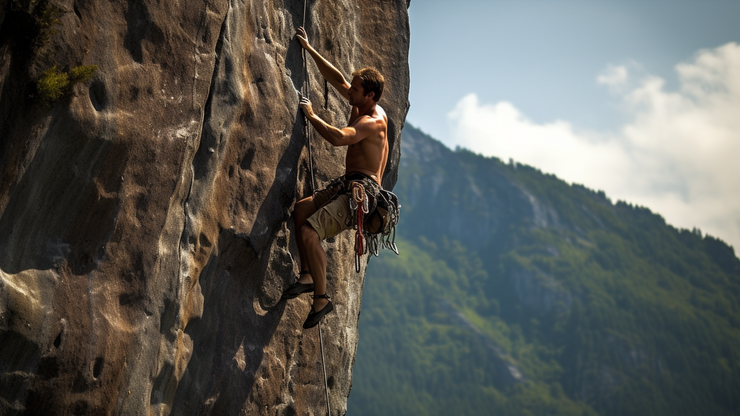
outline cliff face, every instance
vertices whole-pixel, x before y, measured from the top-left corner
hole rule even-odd
[[[304,83],[300,46],[293,35],[303,19],[303,1],[182,1],[0,0],[0,341],[0,414],[219,414],[322,414],[325,405],[317,329],[300,328],[311,304],[308,296],[281,303],[280,294],[298,272],[291,214],[293,201],[310,193],[308,161],[297,91]],[[390,159],[384,184],[389,189],[395,183],[400,152],[400,134],[407,109],[409,32],[406,0],[363,1],[309,0],[306,22],[311,43],[346,75],[363,66],[376,66],[388,79],[381,104],[389,116]],[[350,233],[327,242],[329,292],[337,308],[323,322],[332,414],[345,414],[358,336],[357,329],[364,273],[355,274]],[[346,123],[349,107],[309,63],[311,98],[320,116],[335,125]],[[70,73],[74,67],[97,65],[92,79],[69,86],[58,100],[45,105],[36,81],[56,65],[58,73]],[[343,172],[345,148],[332,148],[314,134],[313,150],[318,186]]]

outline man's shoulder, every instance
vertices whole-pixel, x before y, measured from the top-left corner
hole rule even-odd
[[[380,124],[385,127],[387,127],[388,119],[387,115],[385,111],[381,106],[377,105],[375,106],[376,111],[374,117],[377,121]]]
[[[385,111],[381,106],[376,104],[375,110],[376,108],[377,113],[383,117],[387,118],[387,115]]]
[[[386,114],[384,110],[378,106],[377,106],[372,114],[367,114],[359,116],[352,124],[356,125],[360,123],[368,125],[372,125],[387,126],[388,119]]]

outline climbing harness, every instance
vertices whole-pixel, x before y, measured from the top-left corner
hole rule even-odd
[[[398,255],[398,249],[395,243],[396,229],[400,216],[400,206],[397,196],[393,193],[383,189],[373,180],[363,174],[355,173],[338,179],[349,182],[342,185],[345,193],[350,193],[349,206],[352,216],[349,220],[355,231],[355,269],[359,274],[361,267],[361,257],[369,251],[377,257],[380,249],[389,249]],[[339,194],[343,193],[340,189]]]
[[[355,230],[355,241],[354,252],[356,273],[361,271],[361,257],[369,252],[378,257],[380,249],[390,249],[398,256],[399,252],[395,242],[397,225],[400,217],[400,205],[397,196],[392,192],[385,190],[372,178],[360,172],[353,172],[337,178],[330,182],[326,189],[332,192],[332,201],[345,194],[349,196],[349,207],[351,215],[346,220],[345,225]]]

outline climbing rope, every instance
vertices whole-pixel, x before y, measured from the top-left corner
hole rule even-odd
[[[369,199],[363,185],[359,182],[353,182],[351,186],[351,197],[349,201],[350,210],[355,211],[355,215],[357,220],[355,240],[355,270],[359,273],[361,266],[361,258],[366,252],[364,241],[363,229],[364,215],[369,213]]]
[[[306,138],[306,142],[308,150],[309,165],[309,169],[311,188],[312,196],[316,193],[314,174],[313,163],[310,128],[308,120],[304,113],[304,131]],[[304,82],[302,88],[302,95],[310,100],[310,88],[308,71],[307,67],[306,50],[302,48],[302,53],[304,76]],[[302,27],[306,28],[306,18],[307,0],[304,0],[303,20]]]
[[[331,416],[328,389],[328,384],[326,374],[325,360],[324,353],[323,340],[320,320],[318,326],[320,341],[320,348],[321,352],[322,366],[324,378],[325,392],[327,411],[327,416]]]
[[[310,129],[307,117],[304,115],[304,129],[308,151],[309,165],[309,170],[312,195],[315,195],[316,191],[314,173]],[[331,416],[328,388],[328,384],[326,371],[322,331],[321,326],[321,321],[319,321],[318,326],[323,376],[324,380],[327,415]],[[309,94],[310,92],[309,78],[307,65],[306,50],[302,48],[302,53],[304,76],[304,81],[302,89],[303,96],[310,100]],[[303,18],[302,27],[306,28],[306,20],[307,0],[304,0]]]

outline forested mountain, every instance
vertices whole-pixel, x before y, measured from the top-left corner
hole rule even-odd
[[[371,260],[365,284],[358,352],[348,410],[349,415],[740,415],[740,262],[730,246],[697,230],[678,230],[647,209],[622,202],[613,203],[604,193],[569,184],[529,166],[483,157],[461,149],[452,151],[408,124],[403,133],[401,166],[396,191],[402,202],[398,257],[385,253]]]

